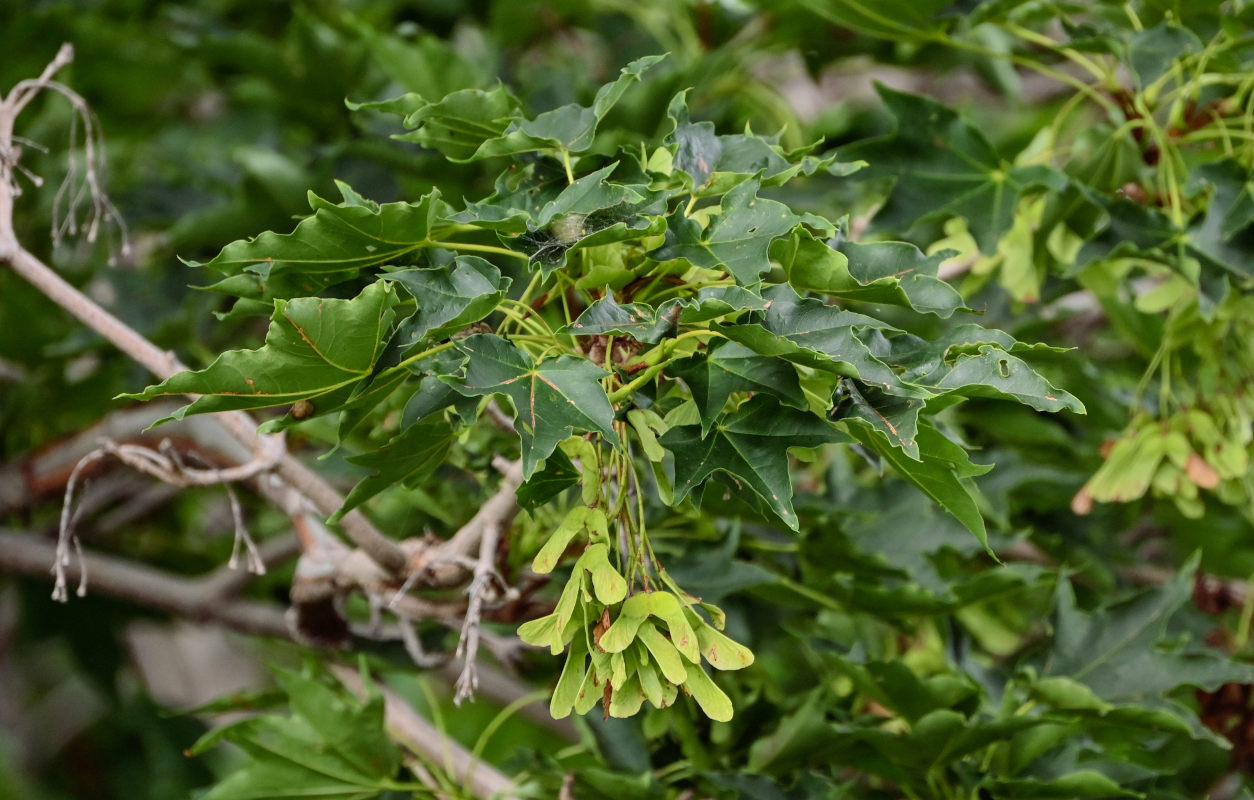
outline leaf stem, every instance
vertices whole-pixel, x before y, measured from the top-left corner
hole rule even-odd
[[[434,346],[404,359],[396,365],[387,369],[382,371],[380,375],[387,375],[408,367],[410,365],[430,356],[451,348],[455,345],[455,340],[450,340]]]
[[[630,382],[609,394],[610,403],[617,403],[622,401],[659,374],[661,370],[675,360],[670,355],[682,340],[701,335],[710,335],[725,338],[722,333],[704,328],[685,332],[672,339],[665,340],[658,348],[660,360],[645,370]]]
[[[439,248],[462,252],[482,252],[528,261],[530,260],[530,256],[524,253],[497,246],[463,242],[457,242],[430,240],[425,240],[421,246]]]

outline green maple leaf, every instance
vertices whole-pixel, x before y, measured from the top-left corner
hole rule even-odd
[[[750,285],[758,283],[762,274],[770,269],[769,249],[772,242],[792,231],[802,220],[784,204],[757,196],[759,181],[755,179],[744,182],[723,196],[720,214],[705,229],[696,221],[685,216],[681,208],[669,217],[665,243],[650,255],[659,261],[684,259],[697,266],[729,271],[740,284]]]
[[[387,273],[384,278],[402,285],[419,305],[414,314],[400,324],[394,346],[407,347],[425,338],[439,339],[485,317],[492,312],[504,297],[512,282],[510,278],[501,276],[499,269],[484,259],[472,256],[458,256],[453,265],[427,269],[413,269]]]
[[[915,439],[918,431],[919,415],[924,406],[924,401],[918,398],[895,396],[871,386],[860,387],[854,381],[844,380],[842,387],[847,396],[840,406],[842,418],[858,418],[888,439],[894,446],[900,448],[909,457],[918,460],[920,456],[918,444]]]
[[[344,202],[336,205],[311,193],[308,198],[314,214],[302,220],[289,235],[266,231],[255,237],[227,245],[216,257],[207,263],[188,262],[192,266],[205,266],[230,276],[209,288],[242,297],[264,299],[314,294],[328,286],[356,277],[364,268],[397,263],[419,249],[432,246],[429,236],[434,223],[447,210],[436,189],[414,203],[399,202],[379,205],[363,200],[341,183]]]
[[[767,395],[757,395],[718,423],[703,437],[701,425],[687,425],[672,427],[658,441],[674,454],[674,501],[677,505],[695,488],[717,473],[725,473],[737,487],[751,491],[792,529],[797,530],[800,524],[791,503],[793,494],[787,455],[789,449],[795,447],[811,447],[844,440],[843,436],[823,420],[810,413],[785,407]]]
[[[765,310],[767,304],[758,294],[737,286],[704,287],[694,297],[668,300],[656,308],[648,303],[618,303],[611,292],[591,305],[571,324],[562,328],[558,332],[577,336],[605,334],[624,335],[641,342],[652,344],[674,331],[677,324],[694,325],[749,310]]]
[[[201,371],[179,373],[141,393],[124,396],[145,400],[172,394],[195,394],[204,395],[174,414],[175,419],[188,414],[289,405],[301,399],[313,401],[321,413],[342,403],[358,383],[369,378],[388,340],[395,317],[396,293],[385,281],[376,281],[351,300],[310,297],[276,301],[264,347],[256,350],[236,350],[223,353],[209,366]]]
[[[515,427],[521,438],[524,479],[530,478],[541,460],[552,454],[557,445],[577,430],[599,433],[611,442],[618,442],[613,427],[614,411],[600,382],[608,373],[581,357],[566,355],[536,363],[504,338],[489,334],[476,334],[461,341],[457,347],[468,357],[463,377],[446,376],[441,379],[463,394],[474,396],[507,395],[516,408]]]
[[[1071,394],[1053,386],[1015,353],[1058,352],[1057,348],[1040,345],[1026,345],[1001,331],[970,324],[957,327],[931,343],[909,335],[901,337],[893,344],[896,361],[906,369],[900,378],[937,395],[953,395],[957,397],[980,397],[1015,400],[1038,410],[1052,412],[1067,409],[1077,413],[1086,413],[1083,404]]]
[[[199,739],[188,752],[198,756],[222,741],[231,742],[242,750],[245,758],[241,766],[203,796],[211,800],[261,800],[265,798],[317,797],[338,800],[368,800],[384,794],[393,783],[401,762],[401,752],[384,730],[383,698],[370,684],[365,701],[341,689],[335,690],[315,678],[284,670],[276,670],[278,681],[288,695],[291,716],[272,714],[254,716],[214,729]]]
[[[502,172],[495,181],[493,193],[480,201],[466,201],[464,210],[449,216],[450,221],[509,234],[522,234],[536,227],[535,220],[539,212],[569,188],[566,177],[560,166],[549,162],[538,162],[521,169],[513,167]]]
[[[1197,644],[1182,645],[1171,629],[1172,620],[1190,604],[1198,560],[1196,553],[1169,582],[1089,613],[1078,609],[1070,581],[1060,580],[1057,588],[1054,647],[1041,672],[1043,677],[1065,677],[1084,684],[1100,699],[1114,703],[1144,703],[1184,685],[1213,690],[1225,682],[1254,682],[1254,665],[1237,662],[1219,651]]]
[[[412,132],[393,137],[403,141],[410,141],[438,151],[452,161],[460,163],[476,160],[478,151],[485,141],[495,139],[505,132],[517,114],[519,103],[504,87],[498,86],[489,90],[467,89],[454,92],[435,102],[427,102],[418,95],[410,94],[398,99],[380,104],[364,104],[366,108],[405,113],[404,125]]]
[[[745,134],[717,135],[712,122],[691,122],[686,100],[688,89],[673,96],[666,113],[675,126],[666,141],[673,149],[672,167],[686,178],[684,188],[698,196],[713,196],[725,193],[737,185],[757,175],[763,186],[779,186],[800,175],[811,175],[823,169],[836,174],[849,174],[862,167],[860,163],[835,163],[835,155],[817,157],[806,154],[815,145],[787,154],[778,143],[778,137],[762,137],[746,129]]]
[[[444,461],[453,437],[453,428],[442,419],[432,418],[410,426],[405,429],[384,446],[349,458],[350,462],[374,470],[373,474],[363,479],[349,492],[342,507],[332,518],[333,522],[375,495],[398,482],[411,487],[420,485]]]
[[[666,56],[645,56],[631,62],[621,70],[618,79],[600,87],[592,105],[588,107],[570,104],[539,114],[534,119],[517,121],[499,137],[485,141],[474,154],[474,159],[546,150],[563,150],[574,153],[586,151],[592,147],[597,129],[601,121],[618,102],[629,87],[640,79],[643,73],[661,61]]]
[[[660,216],[665,210],[666,193],[652,190],[645,186],[611,182],[607,180],[619,164],[615,162],[570,184],[555,197],[542,205],[536,199],[525,219],[525,232],[516,239],[501,238],[506,244],[527,252],[533,266],[538,266],[546,279],[555,269],[565,265],[568,254],[576,250],[660,233],[664,222]]]
[[[563,175],[535,164],[520,176],[509,170],[498,179],[492,195],[479,202],[468,202],[464,211],[448,216],[450,221],[496,231],[504,245],[527,254],[545,278],[566,262],[567,254],[573,250],[656,234],[662,231],[667,193],[630,181],[643,180],[643,176],[630,176],[627,183],[610,181],[620,162],[614,162],[567,185]]]
[[[888,177],[895,179],[890,196],[874,219],[876,226],[904,232],[925,221],[939,217],[956,216],[964,218],[982,253],[994,253],[1000,235],[1010,228],[1019,198],[1031,190],[1042,187],[1059,192],[1067,182],[1062,174],[1046,166],[1015,166],[1003,160],[981,132],[952,110],[929,98],[898,92],[877,83],[877,90],[897,123],[897,130],[888,136],[852,145],[841,151],[844,157],[865,160],[871,165],[857,174],[860,181]]]
[[[659,309],[645,303],[618,303],[610,291],[605,297],[594,302],[571,324],[562,328],[558,333],[585,336],[604,334],[623,335],[644,343],[657,343],[661,338],[674,330],[679,306],[677,301],[668,302]]]
[[[703,437],[707,433],[714,420],[722,411],[729,397],[736,392],[749,391],[770,393],[789,405],[801,409],[808,407],[793,365],[779,359],[760,355],[749,348],[734,342],[712,346],[708,355],[681,360],[667,367],[665,371],[668,376],[683,379],[691,391],[701,417]]]
[[[901,381],[891,367],[877,356],[859,336],[860,331],[878,329],[885,332],[896,332],[895,328],[875,318],[839,309],[811,298],[802,298],[787,285],[772,286],[761,294],[769,305],[761,322],[724,326],[717,329],[728,337],[766,356],[782,358],[802,365],[875,384],[899,394],[918,396],[926,393]]]
[[[977,499],[977,492],[969,480],[987,472],[993,467],[973,464],[961,447],[948,439],[931,424],[914,421],[916,428],[913,439],[904,441],[900,431],[891,438],[881,424],[875,424],[864,415],[847,415],[842,422],[852,436],[865,447],[878,455],[903,478],[915,486],[966,526],[987,549],[987,532]]]
[[[854,243],[842,239],[834,248],[814,238],[809,232],[801,230],[794,239],[792,251],[784,260],[790,284],[799,290],[807,290],[855,301],[896,305],[947,318],[957,310],[968,310],[960,294],[937,276],[939,264],[953,255],[955,251],[943,251],[928,257],[912,244],[902,242]]]

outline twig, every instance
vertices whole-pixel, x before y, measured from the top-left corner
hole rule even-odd
[[[82,115],[86,106],[76,94],[51,80],[58,70],[73,60],[73,48],[65,44],[37,79],[19,82],[6,98],[0,99],[0,262],[7,262],[14,270],[48,297],[162,380],[186,369],[173,354],[162,350],[82,294],[20,245],[13,228],[13,200],[17,193],[14,172],[21,149],[15,149],[13,132],[16,117],[36,94],[50,88],[70,98]],[[219,415],[219,422],[252,452],[253,461],[244,467],[222,471],[234,480],[247,478],[273,467],[284,481],[308,498],[324,514],[333,514],[343,505],[343,497],[328,484],[282,450],[282,440],[258,434],[256,422],[244,412],[229,412]],[[353,511],[341,523],[345,533],[387,571],[397,575],[405,573],[406,561],[403,551],[371,525],[363,515]],[[88,164],[88,189],[94,202],[104,202],[93,161]],[[89,134],[87,147],[96,147]],[[89,109],[84,124],[91,126]],[[92,151],[92,158],[103,156]]]
[[[129,600],[144,606],[201,622],[217,622],[239,631],[257,635],[290,638],[282,610],[269,604],[246,600],[227,600],[196,590],[195,580],[136,564],[127,560],[96,553],[85,553],[66,568],[67,580],[79,579],[81,565],[86,565],[92,576],[92,591]],[[7,571],[42,577],[48,575],[48,564],[58,557],[56,544],[31,534],[0,529],[0,567]]]
[[[226,598],[225,578],[247,579],[248,575],[220,569],[202,578],[178,575],[113,556],[88,552],[81,556],[93,577],[92,592],[124,599],[139,605],[201,622],[212,622],[242,633],[292,639],[282,608],[268,603]],[[43,580],[49,579],[48,565],[55,556],[55,544],[31,532],[0,528],[0,571],[27,575]],[[531,687],[487,664],[479,666],[480,695],[498,704],[506,705],[531,692]],[[576,741],[577,735],[569,719],[555,720],[549,715],[547,703],[538,701],[522,708],[520,714],[569,741]],[[270,550],[278,540],[271,540],[261,545],[262,558],[280,557],[278,549]],[[451,681],[457,676],[458,668],[450,663],[439,672]],[[70,580],[78,578],[78,568],[71,564],[66,573]]]
[[[385,701],[385,723],[393,737],[411,750],[442,766],[458,780],[464,782],[475,796],[503,800],[519,800],[513,792],[513,783],[503,773],[473,757],[464,747],[444,735],[416,711],[402,697],[386,686],[376,686]],[[365,686],[357,670],[342,665],[332,665],[331,670],[340,681],[358,696],[365,697]]]
[[[48,297],[162,380],[185,368],[171,353],[161,350],[66,282],[37,258],[11,241],[13,247],[7,260],[17,274],[25,278]],[[270,468],[288,484],[310,500],[319,511],[329,516],[343,506],[343,497],[320,477],[281,449],[281,441],[257,433],[257,423],[248,415],[239,411],[217,414],[216,421],[253,454],[254,460],[243,466],[222,471],[234,480],[246,479]],[[347,535],[390,573],[403,574],[406,566],[406,555],[396,544],[381,533],[359,512],[355,511],[342,518],[341,525]],[[0,236],[11,227],[11,219],[0,218]],[[5,260],[6,242],[0,238],[0,261]],[[266,481],[260,484],[262,493],[269,495]]]
[[[498,456],[493,461],[493,465],[503,476],[496,492],[480,508],[475,515],[432,555],[433,558],[455,554],[465,555],[476,551],[481,538],[490,526],[495,526],[502,530],[507,529],[518,510],[516,492],[522,481],[521,461],[510,461]]]
[[[495,523],[487,523],[480,541],[479,557],[474,570],[474,576],[467,590],[469,600],[455,656],[464,660],[463,670],[456,683],[454,703],[459,706],[465,700],[473,696],[478,687],[478,676],[476,670],[476,662],[478,654],[483,605],[491,590],[493,583],[503,583],[495,568],[496,554],[500,536],[500,526]]]

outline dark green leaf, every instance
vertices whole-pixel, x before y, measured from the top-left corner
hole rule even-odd
[[[190,414],[291,404],[303,398],[318,403],[321,396],[348,389],[369,376],[390,334],[397,297],[385,281],[376,281],[351,300],[311,298],[277,301],[265,344],[261,349],[227,351],[204,370],[180,373],[132,398],[141,399],[188,393],[204,395],[174,414],[175,419]]]
[[[586,359],[574,356],[562,356],[535,363],[531,357],[504,339],[493,335],[477,334],[460,341],[458,348],[469,357],[464,377],[445,378],[446,382],[464,394],[473,396],[508,395],[516,408],[515,426],[521,436],[524,479],[529,479],[541,460],[549,456],[560,442],[576,430],[597,432],[616,445],[617,438],[612,426],[614,411],[599,381],[607,374]]]
[[[609,292],[605,297],[593,303],[571,324],[562,328],[557,332],[579,336],[586,336],[608,334],[627,336],[637,341],[653,344],[675,329],[675,319],[678,315],[678,303],[671,301],[658,310],[645,303],[634,303],[620,304],[615,301],[613,293]]]
[[[861,167],[861,163],[836,163],[834,154],[823,157],[786,153],[775,139],[755,135],[747,131],[743,134],[718,136],[711,122],[691,123],[686,90],[672,97],[667,113],[675,128],[666,141],[673,147],[672,168],[687,177],[684,188],[698,196],[710,196],[724,193],[756,175],[764,186],[780,185],[799,175],[811,175],[823,169],[842,175],[850,174]]]
[[[470,256],[458,256],[453,265],[427,269],[413,269],[387,273],[384,278],[402,285],[417,302],[417,311],[399,326],[394,346],[405,348],[425,339],[438,340],[482,319],[494,310],[506,293],[512,281],[507,277],[503,278],[495,266],[481,258]]]
[[[1254,682],[1254,666],[1234,661],[1219,651],[1200,645],[1172,641],[1169,624],[1191,601],[1197,559],[1196,555],[1178,574],[1161,587],[1143,591],[1128,599],[1114,602],[1091,614],[1078,609],[1070,581],[1059,581],[1056,599],[1055,645],[1042,670],[1042,676],[1066,676],[1087,686],[1101,699],[1113,703],[1142,703],[1185,685],[1211,690],[1226,682]]]
[[[536,472],[517,489],[517,497],[520,507],[529,510],[536,509],[563,491],[572,487],[580,481],[581,473],[575,467],[568,456],[559,448],[546,458],[543,468]]]
[[[756,284],[763,273],[771,269],[768,254],[771,243],[794,229],[802,220],[781,203],[757,196],[758,180],[749,180],[739,185],[723,197],[720,214],[704,229],[696,220],[685,217],[682,208],[669,217],[665,244],[651,254],[657,260],[664,261],[682,258],[697,266],[728,271],[743,285]]]
[[[971,463],[963,450],[930,426],[920,425],[916,438],[919,448],[919,460],[910,458],[872,425],[857,418],[846,418],[845,423],[851,435],[890,464],[899,475],[916,486],[966,526],[987,549],[987,534],[983,518],[975,498],[975,489],[966,479],[986,472],[992,467],[980,467]]]
[[[846,380],[842,385],[847,397],[839,409],[842,417],[858,419],[870,426],[913,459],[920,459],[918,445],[915,439],[918,430],[919,414],[925,403],[919,399],[891,395],[873,386],[861,388],[854,382]]]
[[[801,298],[787,285],[772,286],[762,294],[769,306],[761,323],[750,323],[717,328],[725,335],[763,355],[781,358],[813,368],[879,385],[906,396],[926,396],[924,392],[904,384],[892,368],[877,357],[858,335],[864,329],[896,330],[886,323],[869,316],[842,310],[813,299]]]
[[[402,483],[411,488],[420,485],[444,461],[454,433],[452,426],[441,418],[430,418],[409,426],[384,446],[348,459],[352,463],[374,470],[373,474],[359,482],[349,493],[342,508],[331,518],[336,521],[349,511],[395,483]]]
[[[701,416],[703,436],[708,432],[711,424],[721,414],[726,403],[733,393],[747,391],[770,393],[788,405],[805,410],[807,405],[798,380],[795,368],[790,364],[779,359],[760,355],[749,348],[734,342],[728,342],[710,347],[708,355],[684,359],[668,366],[665,371],[668,376],[680,378],[688,385]]]
[[[815,415],[781,406],[768,395],[758,395],[713,427],[708,436],[703,436],[700,425],[677,426],[671,429],[658,440],[675,455],[674,503],[679,503],[695,488],[717,472],[726,473],[736,486],[753,492],[793,530],[798,530],[798,518],[792,506],[792,484],[788,468],[788,450],[793,447],[810,447],[843,440],[841,434]]]
[[[847,158],[865,159],[871,165],[857,174],[859,181],[887,177],[895,179],[891,195],[874,219],[876,226],[906,232],[921,222],[938,217],[957,216],[965,219],[982,252],[994,253],[999,236],[1010,228],[1017,203],[1026,192],[1042,187],[1057,191],[1064,187],[1065,176],[1046,166],[1014,166],[1002,159],[981,132],[958,114],[930,98],[902,93],[877,84],[877,91],[897,122],[897,131],[890,136],[852,145],[841,152]]]

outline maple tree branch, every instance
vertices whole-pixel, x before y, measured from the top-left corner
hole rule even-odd
[[[128,600],[140,605],[201,622],[215,622],[244,633],[288,639],[290,635],[281,609],[271,604],[241,599],[224,600],[217,591],[205,591],[215,585],[138,564],[118,557],[96,553],[83,553],[65,567],[69,580],[79,579],[84,566],[89,574],[93,591]],[[56,559],[56,543],[32,534],[0,528],[0,569],[47,579],[50,575],[49,565]]]
[[[388,687],[375,685],[385,701],[385,724],[395,740],[434,763],[443,766],[456,780],[463,781],[472,794],[479,797],[500,800],[517,800],[512,781],[493,767],[479,760],[458,743],[448,738],[423,717],[403,698]],[[333,665],[329,668],[337,678],[359,697],[365,697],[366,689],[358,670],[340,665]]]
[[[161,349],[84,295],[20,245],[13,230],[13,200],[19,194],[14,173],[21,150],[14,147],[13,132],[16,117],[35,94],[52,85],[51,77],[74,57],[72,47],[64,45],[38,79],[20,82],[0,104],[0,259],[45,295],[162,380],[186,369],[172,353]],[[329,515],[339,510],[343,503],[342,495],[283,449],[281,438],[259,435],[255,420],[241,410],[217,415],[219,422],[254,455],[252,460],[238,468],[220,470],[217,481],[244,479],[271,470],[287,484],[301,493],[322,513]],[[405,552],[380,532],[357,510],[340,520],[344,533],[389,573],[402,574],[406,566]],[[269,481],[260,481],[261,491],[269,497]],[[94,193],[100,190],[94,181],[90,188]]]
[[[162,350],[73,287],[32,254],[15,244],[8,258],[4,259],[5,243],[0,240],[0,260],[6,260],[14,271],[59,305],[162,380],[186,369],[172,353]],[[281,442],[257,433],[257,423],[246,412],[235,411],[216,414],[213,418],[255,456],[244,469],[220,470],[234,480],[249,478],[270,468],[288,485],[307,498],[322,514],[332,514],[342,506],[344,497],[318,475],[289,454],[280,450]],[[405,568],[405,554],[396,544],[381,533],[359,512],[353,511],[340,521],[344,532],[388,572],[399,575]],[[262,494],[273,500],[270,482],[262,480],[257,483]],[[8,223],[11,231],[11,220],[0,219],[0,236]]]

